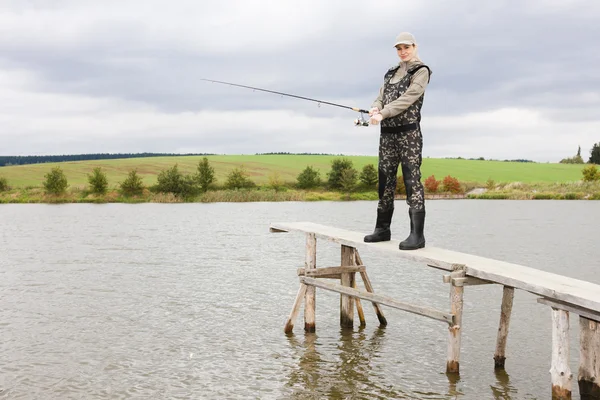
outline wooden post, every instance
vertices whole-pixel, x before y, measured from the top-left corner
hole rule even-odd
[[[348,295],[340,294],[340,323],[342,328],[353,328],[354,306],[354,299]],[[343,245],[341,247],[341,266],[349,266],[354,265],[355,259],[354,248]],[[355,286],[355,272],[341,273],[341,285],[346,286],[351,288]]]
[[[305,296],[307,289],[307,285],[301,283],[297,294],[292,310],[288,319],[285,326],[284,331],[287,334],[292,333],[294,325],[302,303],[302,301]]]
[[[502,299],[500,319],[497,337],[497,343],[494,357],[495,365],[495,369],[504,369],[506,356],[506,346],[512,308],[514,296],[514,288],[505,286],[503,288],[503,295]]]
[[[373,306],[381,326],[387,326],[387,321],[381,309],[377,303],[372,303]],[[374,293],[371,282],[367,274],[366,270],[360,272],[362,280],[363,280],[366,290],[371,293]],[[359,265],[364,265],[357,249],[355,249],[355,263]]]
[[[600,399],[600,322],[599,322],[580,316],[580,360],[578,378],[578,382],[581,398],[592,399]]]
[[[355,298],[357,311],[359,317],[360,325],[360,327],[364,327],[366,326],[366,322],[363,308],[361,302],[360,298],[357,297]],[[356,282],[356,278],[354,281],[353,288],[357,288]]]
[[[316,290],[314,286],[310,286],[306,288],[305,301],[305,309],[304,316],[305,326],[304,328],[306,332],[315,332],[316,329],[315,320]],[[316,235],[313,233],[306,233],[306,243],[305,266],[306,270],[316,268]]]
[[[572,376],[569,365],[569,312],[564,310],[559,309],[552,307],[552,350],[551,369],[550,369],[552,385],[552,400],[562,400],[571,399]]]
[[[455,265],[451,277],[450,302],[451,309],[450,313],[454,315],[454,324],[451,324],[448,328],[449,332],[448,341],[447,368],[446,373],[459,373],[459,365],[461,341],[461,330],[463,307],[463,295],[464,291],[463,282],[460,278],[464,278],[466,274],[465,267],[464,265]],[[454,281],[456,277],[458,281]]]

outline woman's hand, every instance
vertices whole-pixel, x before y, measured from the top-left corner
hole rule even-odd
[[[378,113],[372,116],[371,117],[369,121],[372,125],[376,125],[380,122],[382,121],[383,117],[381,114]]]
[[[372,107],[369,111],[369,115],[371,116],[375,114],[378,114],[380,111],[378,107]]]

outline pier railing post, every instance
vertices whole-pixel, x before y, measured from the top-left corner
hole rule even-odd
[[[355,302],[353,298],[347,295],[341,294],[340,297],[340,323],[342,328],[353,328],[354,308],[354,304]],[[354,248],[349,246],[341,245],[341,266],[350,266],[354,265],[355,259]],[[351,288],[355,286],[355,272],[343,272],[341,275],[341,285],[346,286]]]
[[[551,367],[550,371],[552,384],[552,400],[571,400],[572,380],[572,374],[569,365],[569,312],[564,310],[559,309],[552,307],[552,352]]]
[[[504,369],[506,356],[506,346],[512,308],[514,296],[514,288],[505,286],[503,288],[503,295],[502,299],[500,319],[497,337],[497,343],[494,357],[495,365],[495,369]]]
[[[580,316],[580,358],[578,378],[578,385],[581,398],[592,399],[600,399],[600,322],[599,322]]]
[[[463,304],[463,298],[464,288],[463,283],[466,273],[464,265],[457,265],[453,267],[453,271],[450,276],[450,299],[451,313],[454,314],[454,323],[449,326],[447,365],[446,373],[459,373],[459,366],[461,339]]]
[[[309,286],[306,288],[305,301],[305,309],[304,316],[305,326],[304,328],[306,332],[315,332],[316,328],[315,320],[316,290],[314,286]],[[306,233],[306,243],[305,266],[306,270],[312,269],[316,269],[316,235],[313,233]]]

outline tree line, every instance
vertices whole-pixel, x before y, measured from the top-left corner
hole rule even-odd
[[[215,155],[210,153],[188,153],[184,154],[168,153],[151,153],[146,152],[142,153],[97,153],[89,154],[57,155],[29,156],[0,156],[0,166],[20,165],[44,163],[50,163],[70,161],[82,161],[95,160],[116,159],[133,158],[154,157],[177,156],[196,156]]]

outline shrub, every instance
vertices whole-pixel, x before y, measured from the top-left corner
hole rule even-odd
[[[337,159],[333,160],[330,172],[328,174],[328,183],[331,189],[342,189],[342,174],[344,170],[350,169],[354,169],[353,164],[351,160],[346,158],[341,159]]]
[[[346,192],[352,191],[356,185],[358,175],[357,171],[353,168],[349,169],[343,169],[340,181],[341,189]]]
[[[162,193],[172,193],[175,195],[182,197],[189,197],[197,193],[196,180],[190,175],[184,175],[178,170],[178,166],[176,163],[173,167],[167,170],[162,170],[157,177],[157,183],[155,190]]]
[[[591,182],[593,181],[600,180],[600,173],[594,164],[592,164],[582,169],[583,179],[583,181]]]
[[[316,170],[311,166],[307,166],[297,177],[297,187],[302,189],[306,189],[315,187],[321,185],[320,171]]]
[[[362,185],[371,188],[375,187],[378,181],[378,172],[373,164],[366,164],[363,168],[359,178]]]
[[[434,175],[432,175],[426,179],[424,183],[425,188],[428,192],[433,193],[437,192],[439,187],[440,181],[436,180]]]
[[[232,170],[228,175],[227,180],[225,186],[229,189],[235,189],[250,188],[255,186],[255,183],[248,178],[249,174],[245,170],[245,169],[242,165],[241,167],[237,167]]]
[[[142,180],[137,173],[137,170],[134,169],[129,172],[128,177],[124,181],[120,183],[120,188],[123,194],[130,196],[134,195],[138,195],[143,192],[144,186]]]
[[[580,155],[576,155],[576,156],[569,158],[562,159],[559,163],[572,164],[584,164],[584,161]]]
[[[4,191],[9,190],[9,187],[7,179],[4,177],[0,176],[0,192]]]
[[[90,174],[87,175],[89,184],[90,184],[92,193],[101,194],[105,194],[108,187],[108,183],[106,175],[99,166],[93,169],[91,176]]]
[[[43,184],[45,189],[46,193],[58,195],[64,193],[68,185],[67,179],[64,173],[60,167],[55,167],[48,173],[44,175],[46,179]]]
[[[443,179],[443,185],[444,191],[452,193],[461,193],[462,189],[458,180],[458,179],[454,178],[449,175]]]
[[[205,156],[199,163],[197,168],[197,172],[196,179],[199,185],[201,192],[206,192],[211,184],[212,184],[216,181],[214,168],[209,164],[208,160]]]
[[[269,186],[277,192],[282,190],[284,189],[284,185],[280,177],[280,176],[279,172],[275,171],[274,172],[270,174],[268,178],[269,182]]]
[[[396,192],[396,194],[406,195],[406,189],[402,174],[401,175],[397,177]]]
[[[495,187],[495,181],[490,178],[486,181],[486,188],[489,190],[493,190]]]

